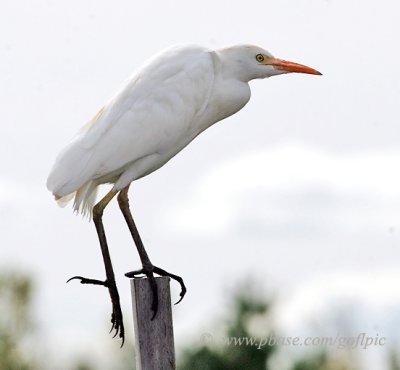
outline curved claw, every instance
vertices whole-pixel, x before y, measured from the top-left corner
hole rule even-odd
[[[72,280],[77,279],[85,279],[81,276],[74,276],[70,278],[65,282],[68,283]]]
[[[179,304],[183,299],[186,292],[184,293],[183,294],[181,290],[180,297],[180,299],[176,302],[173,304],[175,305]]]
[[[80,283],[83,284],[88,284],[99,285],[107,287],[108,286],[107,281],[103,281],[95,279],[90,279],[80,276],[74,276],[69,279],[68,279],[66,283],[69,283],[71,280],[80,279]]]
[[[112,326],[109,332],[110,334],[114,330],[116,331],[115,332],[112,337],[114,338],[118,336],[122,339],[121,348],[124,345],[125,339],[124,327],[122,318],[122,314],[119,307],[114,307],[114,304],[113,306],[113,310],[117,309],[117,315],[114,311],[111,316],[111,320]]]
[[[110,331],[109,329],[109,333],[110,335],[113,330],[115,326],[115,316],[113,312],[111,316],[111,321],[112,325]]]
[[[141,270],[130,271],[132,272],[125,273],[125,276],[129,278],[134,278],[138,277],[135,275],[139,275],[142,274],[146,275],[144,271],[142,270],[144,269],[139,269]]]
[[[178,280],[179,284],[180,282],[181,290],[180,295],[180,299],[176,302],[173,304],[175,305],[179,304],[183,299],[187,291],[187,290],[182,279],[181,280],[181,281]]]
[[[114,313],[112,315],[112,321],[111,319],[112,325],[111,330],[108,332],[110,333],[114,330],[116,331],[112,337],[115,338],[118,334],[121,339],[122,339],[121,348],[123,347],[125,341],[124,328],[122,320],[120,321],[116,319]]]
[[[154,267],[154,272],[162,276],[167,276],[175,280],[179,283],[181,287],[180,298],[175,304],[175,305],[181,302],[187,291],[186,287],[183,280],[180,276],[167,272],[167,271],[157,267]]]
[[[115,330],[115,334],[111,337],[114,338],[117,336],[118,332],[118,328],[116,326]]]

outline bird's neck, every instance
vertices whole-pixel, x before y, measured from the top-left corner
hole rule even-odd
[[[232,79],[237,80],[241,82],[247,83],[256,77],[251,74],[251,70],[245,66],[243,60],[239,58],[235,55],[228,52],[227,49],[221,49],[215,51],[217,58],[218,56],[219,71],[220,75],[225,79]]]

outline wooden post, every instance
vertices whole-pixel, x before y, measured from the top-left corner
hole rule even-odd
[[[135,338],[136,366],[136,370],[175,370],[175,356],[170,292],[169,277],[156,277],[159,301],[158,311],[154,319],[151,320],[153,313],[151,309],[152,295],[149,283],[147,278],[136,278],[131,280],[131,284]]]

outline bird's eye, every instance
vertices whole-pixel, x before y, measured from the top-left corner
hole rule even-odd
[[[264,56],[261,54],[257,54],[256,56],[256,60],[259,62],[263,62],[264,60]]]

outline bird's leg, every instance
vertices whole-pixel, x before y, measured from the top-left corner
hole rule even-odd
[[[94,279],[90,279],[79,276],[75,276],[68,280],[79,279],[81,284],[88,284],[101,285],[108,288],[113,308],[111,320],[112,326],[110,331],[115,330],[114,337],[118,335],[122,340],[121,347],[124,342],[124,330],[122,313],[120,305],[120,299],[116,284],[115,277],[109,252],[105,233],[102,220],[103,211],[116,194],[118,192],[110,191],[105,197],[94,206],[93,211],[93,219],[97,232],[101,248],[106,272],[106,280],[102,281]]]
[[[126,273],[125,276],[132,278],[136,277],[138,275],[143,274],[147,276],[152,290],[153,299],[151,308],[153,312],[152,320],[155,317],[158,309],[158,295],[156,282],[154,277],[154,273],[163,276],[167,276],[179,282],[181,289],[180,298],[176,304],[182,300],[186,292],[186,288],[182,278],[176,275],[170,273],[152,264],[145,249],[129,207],[129,202],[128,195],[129,185],[122,189],[118,195],[118,202],[131,234],[138,251],[142,264],[142,269]]]

